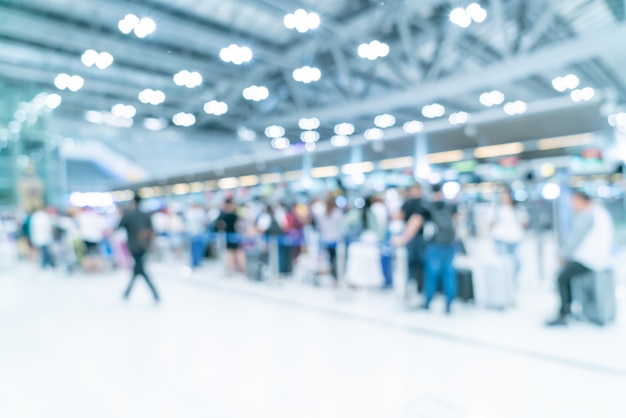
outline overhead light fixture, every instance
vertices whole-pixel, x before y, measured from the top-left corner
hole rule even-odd
[[[175,114],[172,119],[173,123],[178,126],[188,127],[193,125],[196,123],[196,119],[194,115],[190,113],[180,112],[176,114]]]
[[[259,101],[266,100],[269,96],[269,90],[264,86],[253,85],[244,89],[242,93],[243,97],[247,100],[254,101]]]
[[[321,22],[320,18],[318,14],[312,12],[308,12],[303,9],[297,9],[294,13],[290,13],[285,16],[283,21],[286,28],[290,29],[294,29],[301,33],[304,33],[318,28]]]
[[[589,87],[584,87],[586,88],[572,90],[570,94],[571,100],[575,102],[588,101],[592,99],[595,95],[595,91],[593,88]]]
[[[363,43],[359,45],[357,52],[360,57],[366,59],[373,61],[379,58],[384,58],[389,54],[390,50],[388,44],[381,42],[377,40],[374,40],[368,43]]]
[[[305,131],[301,133],[300,138],[302,142],[308,143],[312,143],[317,142],[320,138],[320,134],[316,131]]]
[[[85,110],[84,116],[85,120],[91,123],[96,124],[100,124],[104,122],[104,118],[102,113],[98,111],[90,110],[86,111]]]
[[[484,22],[487,17],[487,11],[481,7],[478,3],[472,3],[465,8],[457,7],[452,10],[449,16],[450,21],[458,26],[462,28],[466,28],[470,26],[472,22],[479,23]]]
[[[267,173],[262,175],[261,174],[260,180],[261,184],[270,184],[279,183],[282,179],[281,175],[278,173]]]
[[[138,97],[141,102],[145,104],[158,105],[164,102],[165,98],[165,94],[160,90],[145,89],[139,93]]]
[[[431,119],[440,117],[444,115],[445,113],[445,108],[443,105],[436,103],[432,103],[434,104],[427,105],[422,108],[422,113],[424,117],[431,118]]]
[[[323,166],[321,167],[316,167],[311,170],[311,177],[316,178],[336,177],[339,173],[339,170],[337,166]]]
[[[237,129],[237,134],[240,140],[250,142],[255,141],[257,137],[257,135],[255,131],[247,128],[244,126],[239,126]]]
[[[84,85],[84,80],[81,76],[75,75],[71,76],[65,73],[61,73],[56,76],[54,80],[55,88],[56,86],[59,90],[63,90],[67,89],[73,92],[76,92],[81,89]]]
[[[195,71],[181,70],[173,76],[174,83],[178,86],[184,86],[188,88],[194,88],[202,84],[203,80],[202,75]]]
[[[115,117],[129,119],[133,118],[136,114],[136,110],[134,106],[121,104],[117,104],[111,107],[111,112]]]
[[[81,62],[87,67],[91,67],[95,65],[98,68],[102,70],[107,68],[113,63],[114,59],[110,53],[106,52],[98,52],[92,49],[87,49],[81,56]]]
[[[240,46],[236,44],[232,44],[227,47],[221,49],[219,55],[221,60],[228,63],[232,63],[236,65],[240,65],[251,61],[253,57],[252,51],[249,47],[245,46]]]
[[[235,177],[226,177],[228,178],[223,178],[217,181],[217,187],[223,190],[226,189],[233,189],[239,186],[239,179]]]
[[[320,122],[318,118],[312,117],[314,118],[301,118],[299,121],[299,125],[300,129],[305,130],[314,130],[320,127]]]
[[[506,114],[511,116],[518,115],[522,114],[526,112],[528,107],[526,103],[520,100],[518,100],[518,101],[506,103],[503,108],[503,109]]]
[[[543,139],[538,141],[537,145],[538,149],[542,151],[565,148],[592,144],[594,140],[594,136],[590,133],[585,134],[573,135],[550,138]]]
[[[306,142],[305,145],[305,150],[309,152],[311,152],[315,151],[316,147],[316,143],[314,142]]]
[[[428,154],[427,157],[429,164],[442,164],[460,161],[464,159],[465,155],[463,151],[459,150],[451,150],[453,151],[448,151]]]
[[[162,118],[146,118],[143,123],[145,128],[152,131],[159,131],[165,128],[166,128],[168,123],[166,119]]]
[[[387,114],[383,114],[375,117],[374,123],[376,127],[383,128],[387,128],[391,127],[395,125],[396,119],[393,115]]]
[[[290,142],[288,138],[282,137],[278,137],[280,138],[273,138],[271,142],[271,146],[275,149],[279,150],[283,150],[289,148],[290,144]]]
[[[390,159],[385,159],[380,161],[379,166],[381,170],[387,170],[405,168],[413,167],[414,163],[414,158],[409,156],[405,157],[402,157]]]
[[[552,84],[553,88],[559,92],[564,92],[567,90],[572,90],[577,88],[580,83],[580,79],[576,75],[572,74],[568,74],[561,77],[556,77],[552,80]]]
[[[128,14],[118,22],[118,29],[124,34],[130,34],[132,31],[139,38],[144,38],[155,31],[156,27],[156,23],[151,18],[145,17],[140,19],[140,18],[133,14]]]
[[[222,115],[228,112],[228,106],[225,102],[212,100],[204,104],[203,110],[208,114],[218,116]]]
[[[503,103],[505,99],[505,97],[503,93],[497,90],[492,90],[494,91],[482,93],[479,98],[480,103],[486,107],[490,107],[495,105],[499,105]]]
[[[334,131],[337,135],[341,135],[346,136],[351,135],[354,133],[355,129],[354,125],[350,123],[340,123],[336,125],[335,124]]]
[[[350,141],[349,137],[344,135],[334,135],[336,136],[332,136],[330,141],[332,146],[339,147],[344,147],[348,145]]]
[[[359,163],[351,163],[343,165],[341,170],[343,174],[349,175],[357,173],[368,173],[374,170],[375,166],[372,162],[361,162]]]
[[[265,135],[269,138],[276,138],[283,137],[285,134],[285,130],[282,126],[276,125],[272,125],[265,128]]]
[[[384,132],[382,129],[376,128],[372,128],[367,130],[364,132],[364,138],[367,140],[381,140],[384,136]]]
[[[238,180],[239,186],[244,187],[251,187],[256,185],[259,184],[259,177],[256,175],[249,175],[245,176],[241,176]]]
[[[61,96],[55,93],[53,93],[48,95],[45,99],[45,105],[50,109],[56,109],[62,102],[62,100]]]
[[[314,67],[307,66],[303,66],[303,67],[295,69],[292,74],[294,80],[300,82],[307,84],[314,82],[319,81],[321,77],[321,72],[318,68]]]
[[[412,120],[405,123],[404,122],[403,128],[404,132],[411,134],[416,133],[422,132],[424,128],[424,124],[421,122],[416,120]]]
[[[302,170],[292,170],[294,171],[290,171],[283,173],[283,176],[284,180],[288,181],[292,181],[297,180],[301,178],[303,174]]]
[[[173,194],[178,195],[185,195],[189,193],[191,189],[188,183],[180,183],[178,184],[173,185],[171,190]]]
[[[470,115],[468,113],[464,112],[455,112],[457,113],[453,113],[449,116],[449,120],[450,124],[455,125],[463,124],[467,123],[470,119]]]
[[[478,159],[484,159],[497,157],[511,155],[515,155],[519,154],[523,152],[525,148],[523,143],[519,142],[511,143],[497,145],[487,146],[476,148],[474,152],[474,156]]]

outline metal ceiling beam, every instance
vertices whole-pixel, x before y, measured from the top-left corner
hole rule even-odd
[[[623,45],[615,39],[626,39],[626,24],[622,24],[603,34],[580,38],[544,48],[531,54],[512,57],[502,62],[461,75],[446,78],[430,84],[422,85],[402,91],[397,91],[363,100],[360,102],[315,109],[310,109],[308,113],[316,115],[321,121],[334,121],[344,118],[352,118],[364,115],[369,115],[404,107],[409,107],[472,92],[480,89],[493,87],[527,77],[534,74],[558,69],[562,67],[600,54],[623,49]],[[292,114],[249,121],[250,126],[259,126],[270,123],[289,125],[304,115],[296,112]]]

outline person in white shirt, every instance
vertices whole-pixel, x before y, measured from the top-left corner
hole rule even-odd
[[[315,225],[320,235],[320,241],[321,247],[327,251],[331,267],[331,272],[336,284],[338,279],[337,273],[336,252],[337,243],[341,240],[344,220],[344,215],[341,209],[337,207],[334,196],[329,196],[323,211],[313,211]]]
[[[500,191],[500,202],[490,213],[490,217],[492,227],[491,231],[495,246],[496,254],[501,255],[509,256],[513,258],[515,265],[515,277],[519,275],[521,264],[518,253],[519,246],[524,236],[524,229],[528,221],[526,213],[522,208],[518,208],[512,194],[512,190],[506,187]]]
[[[53,210],[51,209],[44,210],[40,209],[35,212],[32,216],[30,226],[31,242],[34,247],[39,250],[42,270],[48,267],[55,268],[55,262],[51,250],[54,239],[53,238]]]
[[[605,208],[592,202],[590,197],[584,192],[576,191],[572,197],[572,205],[576,214],[571,232],[567,238],[561,252],[561,262],[563,268],[558,278],[559,293],[561,301],[561,306],[557,317],[546,324],[550,326],[560,326],[567,325],[567,318],[571,313],[570,306],[572,301],[571,288],[571,281],[577,276],[594,271],[602,271],[610,268],[612,261],[611,255],[614,243],[614,225],[611,216]]]
[[[191,266],[194,268],[199,267],[204,254],[206,244],[205,235],[207,227],[207,216],[203,207],[198,204],[193,204],[186,214],[186,227],[191,240]]]
[[[85,256],[83,262],[83,267],[86,272],[97,272],[102,270],[103,266],[103,260],[101,252],[101,244],[104,239],[107,227],[105,218],[101,215],[97,213],[91,208],[86,208],[77,214],[76,219],[78,225],[78,229],[85,248]]]

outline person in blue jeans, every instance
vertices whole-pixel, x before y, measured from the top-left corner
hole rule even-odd
[[[446,298],[446,313],[450,313],[452,303],[456,295],[456,273],[453,263],[457,247],[455,221],[457,210],[456,206],[444,201],[440,185],[434,185],[432,191],[432,202],[422,214],[415,214],[408,221],[404,233],[392,241],[396,245],[404,245],[412,239],[415,234],[423,228],[427,243],[424,258],[425,275],[424,282],[425,303],[423,307],[428,310],[438,288],[439,280],[443,280],[443,287]]]

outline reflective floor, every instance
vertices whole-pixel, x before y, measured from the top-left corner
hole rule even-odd
[[[429,312],[409,310],[393,292],[333,290],[327,287],[316,288],[294,280],[274,284],[250,282],[243,278],[226,278],[221,263],[209,263],[189,275],[182,262],[149,265],[164,301],[155,306],[144,283],[138,283],[128,304],[120,298],[129,277],[125,271],[88,276],[81,274],[68,277],[59,272],[43,272],[23,263],[3,272],[0,281],[0,417],[40,418],[109,417],[441,417],[477,418],[522,417],[626,417],[626,320],[623,313],[615,324],[602,328],[578,322],[565,329],[545,329],[542,322],[555,311],[556,296],[545,281],[527,279],[520,288],[516,309],[505,312],[490,311],[478,306],[456,305],[453,316],[444,316],[442,303]]]

